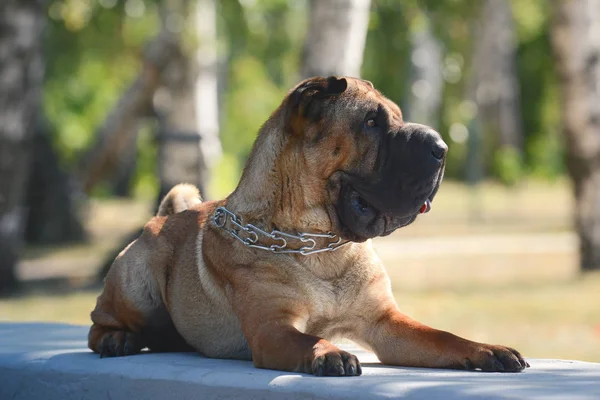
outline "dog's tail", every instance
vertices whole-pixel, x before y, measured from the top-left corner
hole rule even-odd
[[[170,190],[161,202],[158,211],[157,216],[166,216],[184,211],[197,204],[202,202],[198,189],[194,185],[188,184],[178,184]]]

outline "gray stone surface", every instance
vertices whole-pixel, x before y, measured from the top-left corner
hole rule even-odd
[[[302,374],[255,369],[250,362],[209,359],[193,353],[165,354],[143,354],[129,357],[101,359],[86,348],[87,327],[52,324],[20,324],[0,323],[0,399],[93,399],[216,399],[239,398],[254,399],[355,398],[359,399],[380,398],[437,399],[600,399],[600,364],[575,361],[528,359],[532,367],[521,374],[509,374],[389,367],[378,363],[372,354],[352,348],[364,364],[362,377],[320,378]]]

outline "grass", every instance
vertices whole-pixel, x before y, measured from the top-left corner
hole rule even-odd
[[[550,243],[547,253],[489,252],[478,254],[426,254],[406,258],[396,264],[387,264],[401,311],[427,324],[474,340],[513,346],[529,357],[577,359],[600,362],[600,272],[578,278],[573,273],[577,260],[574,246],[558,249]],[[476,190],[451,182],[445,182],[433,205],[433,211],[408,228],[402,229],[384,240],[392,244],[381,258],[394,257],[394,243],[410,243],[421,238],[432,243],[442,243],[449,238],[462,238],[467,249],[475,243],[475,239],[498,235],[508,238],[551,233],[570,232],[571,194],[566,182],[560,181],[553,185],[527,181],[512,189],[488,182]],[[57,249],[28,247],[23,268],[29,278],[53,268],[60,273],[75,275],[83,270],[96,271],[108,249],[146,220],[149,214],[150,203],[111,201],[93,202],[90,209],[89,228],[92,238],[89,244]],[[87,325],[100,289],[65,293],[30,292],[24,296],[0,300],[0,320],[62,322]],[[518,281],[508,276],[515,270],[528,270]],[[483,271],[493,279],[484,279],[478,275]],[[462,282],[471,282],[464,285],[456,285],[458,275]],[[406,284],[410,277],[415,281],[414,285]],[[468,281],[469,275],[479,279]]]
[[[573,202],[570,187],[567,181],[560,180],[552,184],[535,181],[524,181],[513,187],[508,188],[493,182],[486,182],[474,188],[452,181],[444,181],[432,205],[432,210],[429,214],[417,219],[416,223],[405,229],[398,230],[394,235],[398,237],[432,236],[447,235],[519,233],[558,232],[571,230],[571,213]]]
[[[26,295],[8,299],[0,299],[0,321],[39,322],[57,322],[73,324],[90,325],[90,313],[95,305],[96,299],[101,290],[95,291],[75,292],[62,294],[30,293]]]
[[[600,287],[600,273],[594,273],[566,283],[538,284],[533,283],[514,287],[468,289],[460,290],[444,290],[394,293],[403,312],[431,326],[449,331],[476,341],[507,345],[516,348],[529,358],[561,358],[600,362],[600,309],[597,304]]]

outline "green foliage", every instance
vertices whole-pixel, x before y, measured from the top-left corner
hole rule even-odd
[[[297,82],[306,23],[305,6],[303,2],[280,0],[262,0],[241,2],[229,0],[220,3],[219,31],[224,38],[224,47],[229,56],[225,91],[221,109],[221,135],[224,157],[214,169],[210,185],[210,192],[215,198],[227,195],[237,184],[244,164],[260,127],[279,104],[289,89]]]
[[[154,133],[158,128],[156,122],[149,122],[142,124],[139,134],[138,141],[138,156],[136,160],[136,168],[134,180],[135,182],[134,192],[135,196],[142,198],[155,199],[157,190],[160,184],[157,172],[157,148]]]
[[[84,150],[93,142],[96,129],[100,126],[122,92],[131,82],[139,70],[139,54],[142,44],[157,30],[156,11],[148,1],[144,15],[137,17],[128,17],[120,3],[108,9],[99,4],[113,4],[108,0],[100,2],[88,0],[52,0],[48,6],[49,21],[45,43],[47,67],[43,103],[45,112],[55,131],[54,143],[67,167],[73,167]]]
[[[560,136],[560,115],[558,85],[552,51],[550,44],[547,8],[547,2],[543,0],[513,0],[512,4],[519,42],[517,58],[518,75],[521,86],[520,94],[523,129],[525,136],[525,167],[536,177],[548,179],[554,179],[564,172],[564,154]]]
[[[509,186],[513,186],[519,182],[523,176],[523,170],[522,166],[523,164],[521,155],[519,151],[511,147],[506,147],[498,149],[494,155],[494,171],[502,183]]]
[[[387,96],[394,101],[401,103],[407,91],[407,74],[410,58],[409,29],[407,10],[401,3],[393,0],[376,1],[371,12],[369,27],[366,43],[362,69],[361,73],[364,78],[370,81]]]
[[[251,55],[234,59],[231,64],[231,77],[230,88],[225,98],[225,115],[221,132],[221,140],[225,151],[235,157],[240,165],[244,163],[246,157],[249,153],[257,133],[262,124],[277,107],[285,94],[285,90],[278,87],[268,76],[262,63]]]

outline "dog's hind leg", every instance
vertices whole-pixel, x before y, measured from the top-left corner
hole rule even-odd
[[[149,247],[145,235],[131,244],[117,257],[106,277],[104,290],[97,300],[97,305],[90,315],[93,323],[88,336],[88,347],[102,356],[122,356],[136,354],[148,346],[147,339],[147,326],[156,325],[152,319],[157,310],[164,309],[158,288],[148,266],[149,257],[160,258],[160,251],[149,252]]]
[[[158,217],[151,220],[146,226],[141,236],[120,253],[108,272],[103,293],[99,296],[94,311],[90,314],[93,324],[90,330],[88,341],[89,348],[104,356],[121,356],[139,353],[143,348],[148,347],[154,351],[188,351],[193,350],[178,333],[172,321],[166,306],[168,285],[172,264],[174,243],[161,233],[165,231],[184,231],[188,225],[193,226],[196,222],[195,218],[186,217],[179,220],[187,223],[174,223],[168,228],[165,217],[180,213],[202,202],[196,187],[183,184],[174,187],[165,197],[161,203]]]

